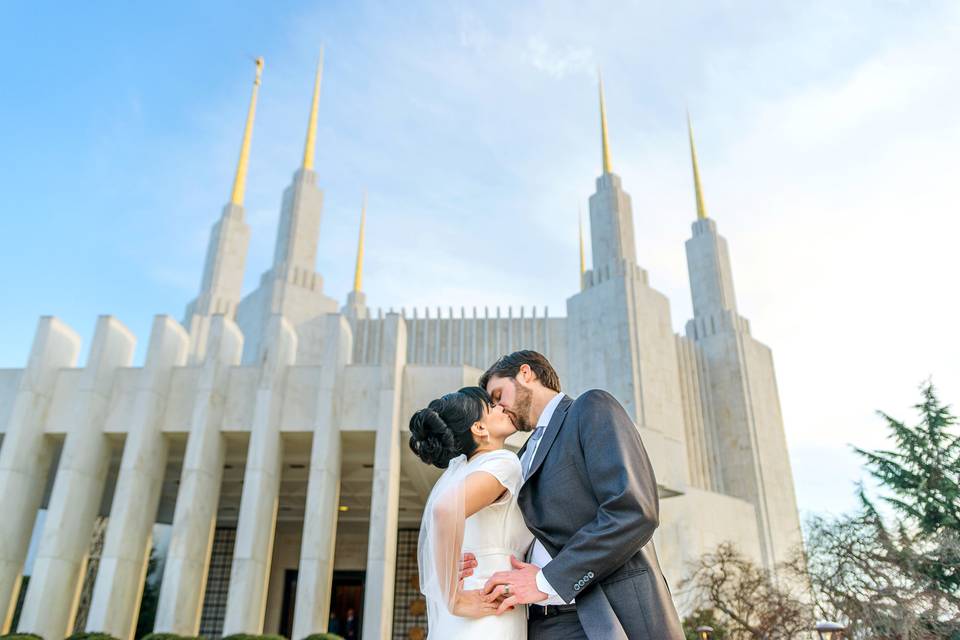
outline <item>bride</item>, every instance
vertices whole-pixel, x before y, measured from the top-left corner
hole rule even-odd
[[[431,492],[424,510],[418,546],[418,562],[421,590],[427,599],[429,639],[461,638],[483,640],[525,640],[527,636],[526,615],[521,607],[496,616],[497,603],[482,600],[482,586],[493,573],[511,569],[511,556],[522,558],[533,537],[526,527],[515,497],[522,482],[521,464],[516,454],[504,448],[504,442],[517,428],[500,406],[494,407],[487,393],[479,387],[466,387],[435,400],[412,416],[410,423],[410,448],[424,462],[445,470]],[[478,562],[473,575],[462,581],[458,579],[462,552],[473,552]]]

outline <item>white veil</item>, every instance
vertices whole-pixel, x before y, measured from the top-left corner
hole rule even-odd
[[[420,589],[428,602],[428,620],[432,617],[435,623],[442,609],[452,613],[463,584],[458,580],[461,561],[465,519],[465,480],[467,476],[467,459],[464,454],[452,459],[433,488],[424,509],[418,541],[418,562]]]

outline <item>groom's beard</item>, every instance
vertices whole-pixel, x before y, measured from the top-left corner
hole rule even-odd
[[[514,405],[511,409],[507,411],[511,416],[518,431],[525,432],[529,432],[533,430],[536,425],[531,423],[530,417],[532,405],[532,391],[523,387],[515,382],[515,400]]]

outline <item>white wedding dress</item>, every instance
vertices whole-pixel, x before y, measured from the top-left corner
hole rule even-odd
[[[522,560],[533,538],[526,526],[517,503],[517,493],[522,483],[522,473],[519,459],[516,454],[505,449],[478,454],[468,461],[464,460],[461,473],[465,476],[475,472],[487,472],[494,476],[505,488],[507,493],[494,503],[467,518],[464,523],[462,550],[476,555],[478,563],[473,575],[464,580],[464,590],[481,589],[492,573],[511,569],[510,555]],[[443,603],[431,602],[428,596],[428,640],[527,640],[527,624],[525,606],[520,606],[499,616],[494,615],[473,619],[454,616]]]

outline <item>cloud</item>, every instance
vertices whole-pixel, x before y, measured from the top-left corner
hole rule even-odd
[[[526,58],[535,68],[545,72],[552,77],[561,78],[572,73],[593,73],[596,68],[592,51],[589,47],[553,47],[540,35],[531,35],[527,41],[526,50]]]

